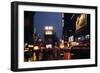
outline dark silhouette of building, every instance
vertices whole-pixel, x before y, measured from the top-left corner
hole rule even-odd
[[[24,48],[24,61],[28,61],[30,58],[30,61],[33,55],[33,48],[31,47],[32,48],[28,47],[29,44],[33,44],[33,17],[34,13],[29,11],[24,11],[24,45],[25,47]],[[26,47],[25,45],[26,43],[27,45]],[[26,50],[27,48],[27,51],[25,51]]]
[[[33,25],[34,27],[33,22],[33,18],[34,12],[26,11],[24,11],[24,43],[28,43],[32,44],[33,42]]]
[[[68,41],[68,38],[73,35],[74,37],[75,33],[76,25],[75,25],[77,17],[79,14],[66,13],[64,13],[64,17],[62,18],[64,21],[63,34],[63,36],[64,40]]]
[[[79,45],[74,47],[74,45],[72,48],[70,53],[74,54],[71,56],[71,59],[83,59],[90,58],[90,15],[88,14],[79,14],[65,13],[63,18],[61,19],[64,19],[63,36],[64,40],[65,40],[69,42],[70,35],[71,36],[75,37],[73,39],[73,41],[81,43]]]

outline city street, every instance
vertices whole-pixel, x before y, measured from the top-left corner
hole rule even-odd
[[[60,60],[68,60],[81,59],[85,59],[90,58],[90,16],[89,14],[77,13],[65,13],[47,12],[35,12],[25,11],[24,14],[24,33],[24,60],[25,62],[42,61]]]
[[[60,48],[54,47],[56,48],[46,48],[42,46],[40,49],[39,47],[35,48],[36,50],[35,49],[34,51],[32,46],[30,46],[30,49],[24,51],[25,59],[25,61],[41,61],[56,60],[65,60],[80,59],[85,59],[90,58],[90,51],[89,47],[78,47],[80,46],[69,48],[62,48],[58,47]]]

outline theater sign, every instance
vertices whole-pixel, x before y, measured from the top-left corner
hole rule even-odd
[[[76,24],[76,31],[80,29],[86,25],[87,25],[87,15],[85,14],[81,14],[81,15],[77,17]]]

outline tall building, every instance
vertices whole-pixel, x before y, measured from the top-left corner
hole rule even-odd
[[[33,43],[33,17],[34,13],[29,11],[24,11],[24,61],[28,62],[26,61],[32,61],[33,51],[33,45],[32,47]],[[31,44],[32,44],[32,45],[31,46]]]
[[[54,30],[53,26],[45,26],[44,29],[44,41],[46,45],[47,48],[52,48],[55,42],[55,37]]]
[[[24,43],[28,43],[32,44],[33,42],[33,25],[34,27],[33,22],[33,17],[34,13],[29,11],[24,11]]]
[[[64,12],[64,17],[62,18],[64,21],[63,32],[63,36],[64,40],[69,41],[70,41],[71,38],[75,36],[75,32],[76,26],[75,28],[76,24],[75,26],[76,20],[76,18],[79,14],[65,13]],[[74,38],[73,39],[74,41]]]
[[[76,30],[75,30],[75,41],[79,43],[79,45],[75,47],[72,48],[74,50],[72,52],[75,53],[75,55],[73,55],[73,57],[72,57],[73,59],[86,59],[86,58],[90,58],[90,15],[89,14],[80,14],[77,18],[75,25],[76,25]],[[79,48],[77,49],[77,48]],[[79,49],[79,50],[78,50]]]

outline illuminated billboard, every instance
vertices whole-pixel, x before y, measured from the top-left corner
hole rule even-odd
[[[76,31],[83,27],[87,24],[87,14],[81,14],[81,15],[77,17],[76,24]]]

